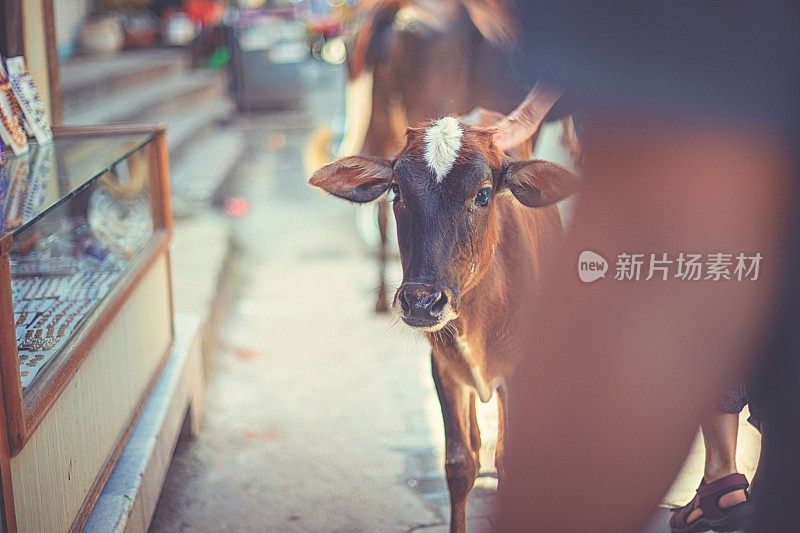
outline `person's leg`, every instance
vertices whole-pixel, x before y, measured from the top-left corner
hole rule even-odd
[[[735,413],[724,413],[713,409],[701,422],[701,426],[705,448],[704,482],[710,483],[731,474],[737,473],[736,458],[736,453],[738,433],[739,415]],[[725,509],[746,501],[746,496],[744,490],[738,490],[720,496],[719,507]],[[702,510],[698,508],[690,514],[687,521],[692,523],[702,516]]]
[[[706,482],[711,482],[730,474],[737,473],[736,456],[739,416],[733,413],[725,413],[714,410],[701,422],[702,433],[705,446],[705,459],[704,478]]]

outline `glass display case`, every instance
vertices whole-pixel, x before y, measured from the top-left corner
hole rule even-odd
[[[20,381],[24,393],[41,381],[48,367],[55,366],[69,340],[80,331],[86,320],[116,285],[153,238],[154,230],[146,162],[146,144],[153,137],[147,134],[129,134],[102,140],[88,138],[59,139],[53,144],[34,148],[32,162],[13,159],[8,166],[8,184],[6,188],[2,226],[14,238],[9,257]]]
[[[167,151],[163,126],[110,126],[93,128],[56,128],[54,142],[33,147],[28,155],[10,158],[0,169],[0,375],[4,406],[2,414],[9,467],[3,474],[12,480],[13,494],[3,493],[5,513],[13,512],[18,530],[63,530],[79,525],[121,448],[147,394],[157,379],[173,339],[171,283],[168,250],[171,232]],[[92,435],[92,445],[86,445],[85,435]],[[56,497],[48,502],[48,490]]]

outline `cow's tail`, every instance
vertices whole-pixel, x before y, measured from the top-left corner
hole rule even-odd
[[[326,126],[319,126],[313,131],[307,144],[304,150],[303,159],[305,174],[309,178],[316,170],[333,161],[333,155],[330,148],[333,137],[333,133],[330,127]]]

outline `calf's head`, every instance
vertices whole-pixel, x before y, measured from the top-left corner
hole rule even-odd
[[[563,168],[545,161],[512,161],[492,142],[497,130],[467,125],[452,117],[446,117],[417,128],[408,128],[405,146],[393,160],[359,156],[343,158],[320,169],[310,178],[310,183],[337,197],[360,203],[372,201],[388,192],[396,219],[404,281],[395,294],[394,307],[408,325],[430,332],[437,331],[458,316],[460,302],[464,294],[475,287],[489,266],[502,229],[497,199],[510,193],[523,205],[533,208],[546,206],[564,198],[576,190],[576,178]]]

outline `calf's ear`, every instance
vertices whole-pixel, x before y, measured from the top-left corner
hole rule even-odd
[[[504,176],[504,184],[521,203],[529,207],[542,207],[553,204],[564,199],[577,191],[579,184],[579,178],[565,168],[551,162],[540,160],[508,162]]]
[[[390,162],[382,159],[363,156],[353,156],[343,158],[320,168],[312,176],[308,182],[313,186],[318,187],[333,195],[353,202],[362,203],[373,201],[388,190],[393,176],[393,170]]]

